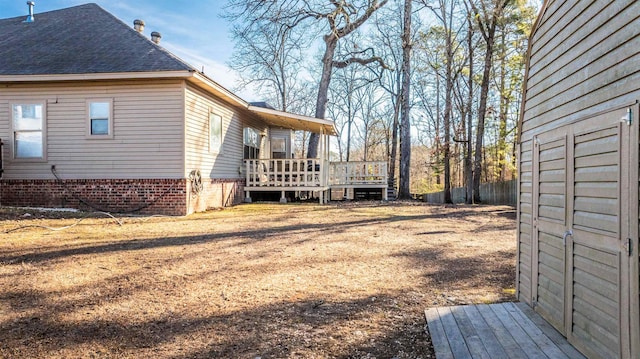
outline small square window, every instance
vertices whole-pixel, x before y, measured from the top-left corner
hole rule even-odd
[[[88,118],[88,126],[87,136],[90,138],[113,138],[112,127],[112,117],[111,112],[112,104],[111,100],[98,100],[88,102],[87,106]]]

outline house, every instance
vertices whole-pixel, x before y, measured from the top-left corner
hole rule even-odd
[[[275,110],[263,103],[248,103],[159,45],[161,34],[152,31],[150,39],[144,35],[144,21],[136,20],[131,28],[94,3],[59,10],[0,20],[0,137],[3,156],[0,205],[86,207],[105,211],[155,213],[182,215],[250,200],[252,192],[278,192],[282,201],[305,192],[314,194],[323,202],[327,202],[332,184],[346,188],[357,186],[378,187],[386,195],[386,163],[328,163],[329,136],[336,134],[333,121],[302,116]],[[294,159],[293,133],[297,129],[321,134],[320,159]]]
[[[582,0],[546,0],[531,35],[522,111],[519,126],[519,183],[517,293],[519,300],[528,303],[581,351],[591,358],[627,358],[640,356],[640,339],[638,227],[639,110],[640,88],[640,28],[638,24],[640,2],[633,0],[600,1]]]

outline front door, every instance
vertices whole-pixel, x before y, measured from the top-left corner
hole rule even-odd
[[[637,172],[638,163],[631,151],[637,151],[636,125],[626,120],[632,117],[626,108],[587,119],[537,136],[534,142],[534,214],[533,297],[535,309],[560,331],[579,349],[591,356],[612,358],[629,356],[630,275],[629,238],[637,239],[637,228],[632,228],[637,219],[637,196],[629,194],[638,191]],[[629,146],[632,140],[636,141],[634,146]]]

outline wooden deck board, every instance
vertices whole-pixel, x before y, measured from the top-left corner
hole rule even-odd
[[[438,313],[437,308],[432,308],[425,311],[425,316],[429,324],[428,327],[434,349],[438,353],[438,358],[445,359],[453,359],[454,357],[452,352],[447,338],[444,329],[442,322]]]
[[[528,318],[512,303],[505,303],[505,309],[510,313],[512,317],[522,328],[533,341],[542,351],[546,356],[553,357],[560,357],[564,356],[563,352]]]
[[[567,341],[559,332],[548,323],[537,313],[532,310],[526,303],[519,302],[514,304],[516,306],[556,345],[569,359],[583,359],[584,357],[581,353],[570,344]]]
[[[471,357],[471,354],[463,338],[464,338],[456,322],[454,317],[452,315],[449,307],[438,307],[438,313],[440,317],[443,324],[445,333],[448,338],[460,338],[463,340],[449,340],[449,344],[451,348],[454,358]]]
[[[564,337],[525,304],[517,303],[502,303],[487,305],[475,305],[448,307],[431,308],[425,311],[428,327],[437,358],[559,358],[584,359],[585,357],[569,344]]]
[[[488,305],[478,305],[477,308],[479,312],[488,325],[495,334],[499,341],[502,345],[509,358],[527,358],[526,354],[522,350],[509,331],[505,327]]]
[[[476,358],[491,359],[480,338],[477,331],[466,314],[462,306],[450,307],[451,312],[457,323],[464,338],[464,340],[470,352],[472,357]]]
[[[494,333],[489,327],[482,317],[478,310],[475,306],[462,306],[465,312],[479,335],[482,342],[491,359],[503,359],[509,357]]]
[[[504,305],[492,305],[491,308],[521,348],[527,355],[530,359],[546,359],[547,357],[540,349],[532,339],[520,326],[518,322],[507,312]]]

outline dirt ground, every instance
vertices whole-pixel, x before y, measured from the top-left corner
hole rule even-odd
[[[400,203],[359,202],[324,205],[308,204],[250,204],[183,217],[111,217],[95,213],[68,213],[0,208],[0,358],[101,358],[105,357],[190,358],[434,358],[433,351],[425,325],[424,310],[433,306],[513,300],[516,244],[514,208],[498,206],[441,206],[410,202]]]

